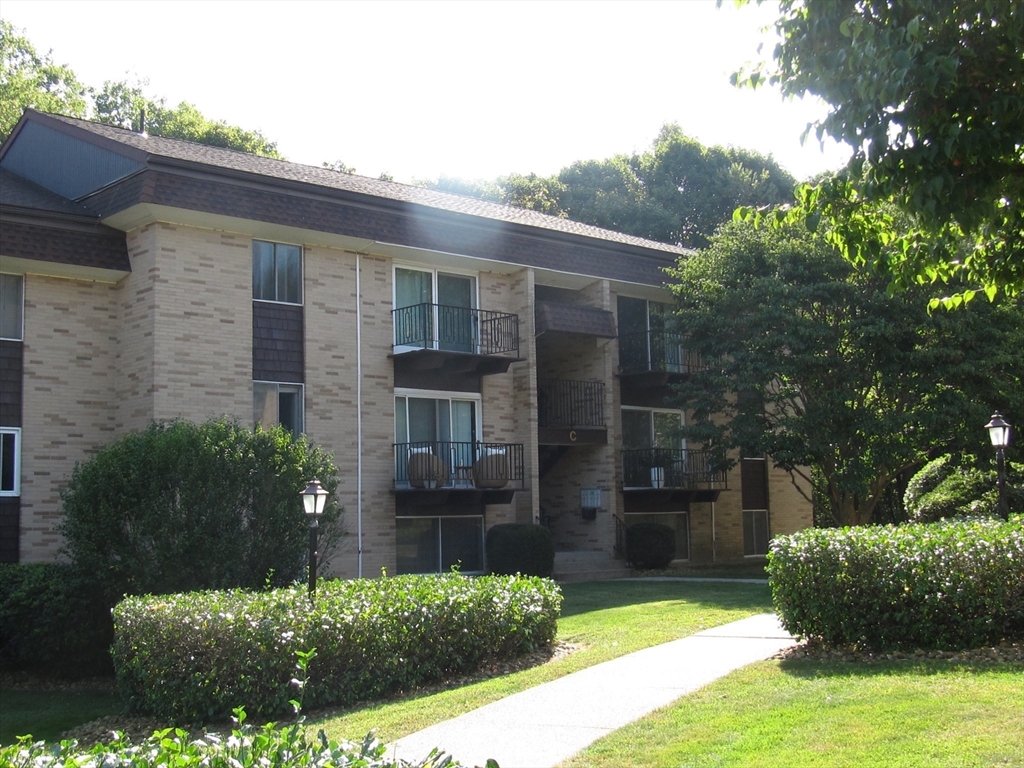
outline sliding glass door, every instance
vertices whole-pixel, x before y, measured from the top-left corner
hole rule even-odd
[[[396,266],[395,271],[395,347],[437,349],[450,351],[475,352],[479,337],[475,307],[476,282],[473,277]]]

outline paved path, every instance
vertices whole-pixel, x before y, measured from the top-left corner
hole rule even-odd
[[[548,768],[561,762],[598,739],[739,668],[771,656],[796,643],[772,614],[761,614],[615,659],[524,691],[400,739],[393,745],[394,755],[413,761],[423,759],[433,747],[439,747],[467,766],[483,766],[488,758],[495,758],[502,768]]]

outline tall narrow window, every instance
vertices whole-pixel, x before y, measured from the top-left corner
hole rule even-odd
[[[762,556],[767,554],[769,541],[769,522],[767,472],[767,462],[765,458],[745,458],[741,461],[741,490],[743,514],[744,556]]]
[[[296,436],[300,435],[304,430],[303,386],[299,385],[268,382],[253,382],[253,393],[254,423],[266,427],[280,424]]]
[[[24,282],[22,275],[0,274],[0,339],[21,341],[23,338]]]
[[[651,371],[661,371],[671,373],[686,373],[685,358],[682,345],[682,337],[678,332],[671,306],[667,304],[619,295],[617,302],[618,317],[620,367],[624,372],[637,373]]]
[[[299,246],[259,241],[253,241],[253,298],[257,300],[297,304],[302,304],[301,248]]]
[[[20,492],[20,442],[21,432],[20,428],[8,427],[0,427],[0,496],[18,496]]]

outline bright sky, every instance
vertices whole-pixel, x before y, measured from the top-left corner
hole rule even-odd
[[[0,16],[25,32],[40,53],[51,51],[55,62],[70,65],[83,83],[99,88],[105,80],[148,78],[147,94],[173,104],[187,99],[208,117],[263,132],[287,159],[312,164],[340,160],[368,177],[386,172],[403,182],[447,176],[484,180],[511,173],[552,174],[573,162],[647,150],[663,124],[676,121],[687,134],[708,145],[731,145],[770,154],[799,179],[842,165],[849,153],[834,144],[823,152],[813,136],[802,147],[798,138],[808,122],[823,116],[823,106],[797,100],[786,102],[775,91],[732,88],[728,74],[758,57],[757,45],[767,37],[759,31],[772,17],[772,7],[736,8],[727,0],[719,10],[712,0],[571,2],[391,0],[370,2],[183,1],[3,0]]]

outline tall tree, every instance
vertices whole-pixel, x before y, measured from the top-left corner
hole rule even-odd
[[[1024,289],[1024,59],[1024,5],[1016,0],[861,0],[857,2],[811,2],[807,0],[781,0],[774,27],[781,39],[774,52],[774,64],[734,75],[735,81],[756,85],[765,81],[778,85],[785,96],[815,94],[829,104],[829,114],[815,127],[818,138],[828,135],[853,147],[854,154],[846,170],[815,188],[802,190],[800,200],[812,222],[822,215],[832,220],[830,235],[854,263],[866,263],[887,273],[897,285],[939,281],[967,284],[945,302],[956,305],[983,289],[992,299],[1000,289],[1012,295]],[[891,201],[917,218],[918,227],[900,236],[882,203]],[[970,236],[971,248],[960,249],[963,235]]]
[[[0,141],[5,140],[20,118],[26,107],[83,118],[87,113],[89,89],[80,83],[69,66],[54,64],[51,53],[39,55],[30,40],[6,20],[0,19]]]
[[[938,453],[975,448],[984,437],[981,427],[995,407],[1024,418],[1024,361],[1018,352],[1024,340],[1024,314],[1020,306],[977,303],[963,312],[928,314],[920,289],[889,296],[885,279],[854,269],[822,236],[809,233],[804,225],[761,229],[740,221],[723,228],[708,248],[682,260],[672,274],[678,305],[678,322],[688,345],[710,364],[678,388],[679,404],[692,414],[685,433],[723,455],[733,449],[753,456],[768,455],[777,465],[815,485],[839,524],[865,524],[895,478]]]
[[[258,131],[252,131],[207,118],[193,105],[184,101],[174,108],[165,107],[165,99],[151,99],[144,94],[142,87],[145,83],[130,83],[126,81],[106,81],[102,90],[96,94],[94,102],[95,117],[99,122],[137,130],[141,125],[141,115],[145,113],[145,129],[148,134],[180,139],[271,157],[280,157],[275,144]]]

